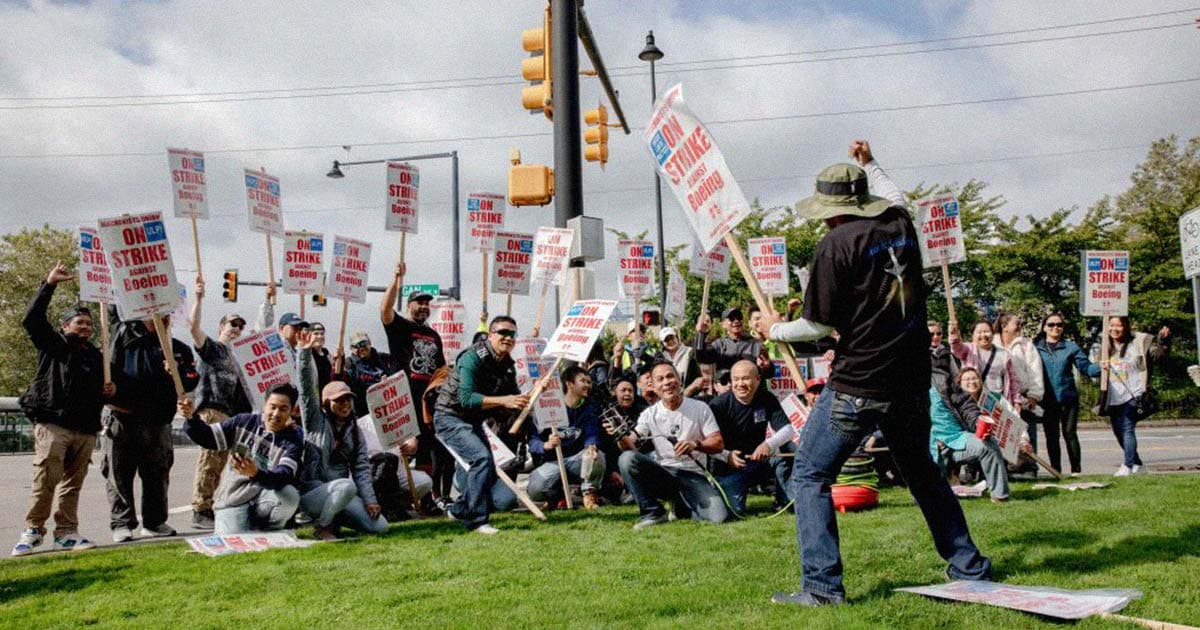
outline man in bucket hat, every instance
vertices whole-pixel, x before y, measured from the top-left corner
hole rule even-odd
[[[829,382],[814,405],[802,434],[792,479],[802,571],[800,591],[774,594],[772,602],[810,606],[841,604],[845,597],[835,515],[829,490],[844,462],[867,434],[879,427],[887,438],[895,460],[924,515],[939,554],[949,563],[946,573],[951,579],[990,580],[991,564],[972,542],[961,507],[928,454],[930,423],[928,392],[931,372],[924,285],[918,235],[906,208],[906,197],[877,164],[866,141],[854,141],[849,154],[863,166],[836,163],[818,174],[815,194],[797,207],[806,218],[824,220],[830,229],[817,245],[801,319],[784,323],[776,314],[764,314],[759,331],[775,341],[801,341],[821,338],[836,330],[841,333]],[[869,194],[868,173],[873,181],[879,196]]]

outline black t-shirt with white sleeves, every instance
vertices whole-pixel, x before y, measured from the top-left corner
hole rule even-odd
[[[840,333],[828,386],[841,393],[875,399],[888,400],[900,396],[924,394],[930,385],[929,338],[926,307],[927,289],[922,276],[922,262],[916,230],[907,212],[902,207],[893,207],[874,218],[851,218],[831,229],[817,245],[805,299],[803,317],[810,321],[831,326]]]

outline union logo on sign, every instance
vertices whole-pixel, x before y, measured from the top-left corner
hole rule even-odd
[[[282,349],[283,345],[283,341],[278,333],[272,333],[265,338],[267,344],[270,351],[276,351]]]
[[[959,210],[958,201],[952,200],[946,203],[943,207],[945,216],[950,217],[958,216]]]
[[[661,130],[655,132],[650,144],[651,150],[655,158],[660,165],[664,163],[671,156],[671,150],[661,131]]]
[[[309,243],[309,247],[310,251],[314,251],[319,252],[323,250],[323,239],[314,237],[310,239]]]
[[[581,314],[583,309],[583,304],[576,304],[571,307],[567,312],[567,316],[577,316]]]
[[[81,236],[81,247],[88,250],[94,249],[93,242],[93,234],[86,232],[82,232],[80,236]]]
[[[144,224],[144,230],[147,242],[154,242],[164,240],[166,239],[165,227],[161,221],[150,221]]]
[[[786,252],[786,245],[783,243],[772,243],[772,253],[775,255],[784,255]]]
[[[533,241],[530,239],[524,239],[520,241],[519,249],[521,253],[532,253],[533,249]]]
[[[1101,259],[1097,257],[1089,257],[1087,260],[1087,269],[1090,271],[1101,271]]]
[[[654,257],[654,250],[653,245],[642,245],[641,257],[648,258]]]
[[[344,256],[346,253],[346,243],[335,243],[335,247],[334,252],[335,256]]]

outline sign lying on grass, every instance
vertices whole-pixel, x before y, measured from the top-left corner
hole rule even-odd
[[[1044,587],[1021,586],[985,581],[960,581],[930,586],[906,587],[894,590],[913,593],[935,598],[992,605],[1065,620],[1076,620],[1121,610],[1133,600],[1143,596],[1139,591],[1131,589],[1102,589],[1073,591]]]
[[[251,552],[259,552],[271,549],[290,548],[305,548],[317,543],[315,540],[300,540],[291,532],[253,532],[241,534],[218,536],[218,535],[194,537],[187,540],[193,551],[212,557]]]

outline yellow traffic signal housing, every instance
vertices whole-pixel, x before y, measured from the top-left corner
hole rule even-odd
[[[510,155],[512,165],[509,172],[508,193],[509,202],[514,206],[540,206],[548,204],[553,198],[554,192],[554,170],[547,165],[535,165],[521,164],[519,150],[513,149]]]
[[[543,112],[547,118],[552,118],[552,67],[551,22],[550,9],[548,5],[544,11],[544,23],[542,28],[528,29],[522,32],[522,48],[531,54],[529,58],[522,60],[521,68],[523,79],[532,82],[530,86],[522,89],[521,99],[523,107],[533,113],[539,111]]]
[[[238,291],[238,271],[235,269],[228,269],[224,272],[223,293],[223,297],[226,302],[236,302]]]
[[[608,113],[604,105],[600,104],[597,108],[584,111],[584,121],[589,126],[585,129],[584,136],[585,144],[584,156],[587,161],[600,162],[602,169],[608,160]]]
[[[316,293],[312,295],[312,301],[315,305],[322,306],[326,305],[327,301],[323,293]]]

